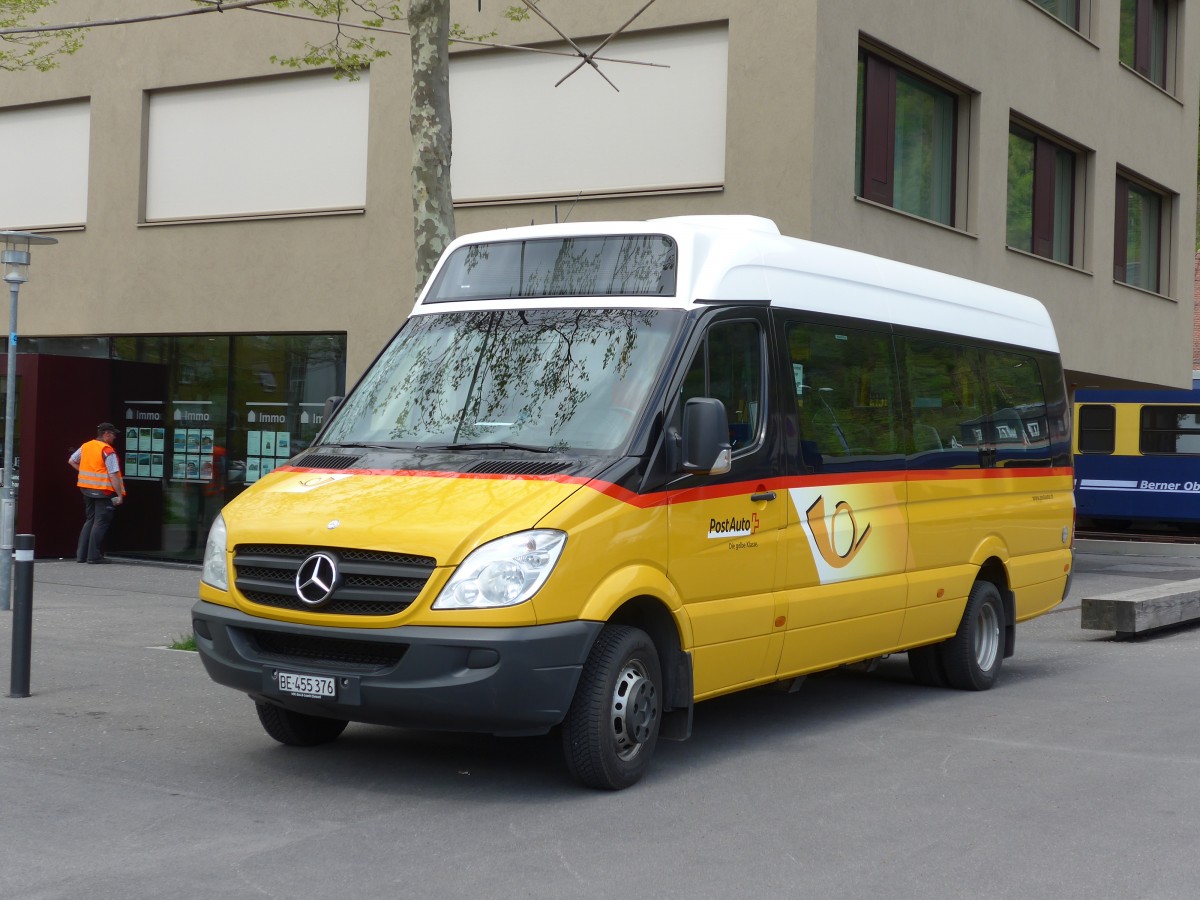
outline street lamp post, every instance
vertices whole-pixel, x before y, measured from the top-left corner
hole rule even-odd
[[[56,244],[58,239],[28,232],[0,231],[5,243],[2,258],[3,278],[9,287],[10,299],[9,334],[7,353],[7,375],[4,432],[3,496],[0,502],[0,610],[10,610],[12,589],[13,555],[17,494],[14,482],[14,424],[16,416],[16,392],[17,318],[19,287],[28,280],[31,245]]]

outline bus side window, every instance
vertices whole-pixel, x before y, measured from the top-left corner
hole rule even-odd
[[[1021,465],[1050,465],[1050,431],[1045,396],[1039,365],[1030,356],[995,350],[985,350],[984,355],[991,406],[991,418],[998,464]]]
[[[763,393],[763,353],[761,328],[756,322],[740,320],[714,324],[709,328],[686,373],[681,388],[681,396],[676,417],[680,415],[684,402],[695,397],[712,397],[722,401],[729,421],[731,445],[735,453],[755,443],[760,432],[765,413]]]
[[[890,456],[901,452],[901,442],[898,435],[895,363],[889,334],[811,323],[789,322],[784,329],[793,379],[793,386],[801,432],[801,455],[807,465],[822,468],[840,459]]]
[[[901,339],[911,426],[907,452],[912,462],[920,466],[939,468],[979,465],[978,447],[990,440],[990,424],[985,421],[979,356],[974,350],[957,345],[920,339]]]

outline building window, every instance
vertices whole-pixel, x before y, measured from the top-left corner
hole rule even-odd
[[[947,225],[955,225],[955,183],[957,114],[960,95],[874,54],[860,50],[858,73],[858,126],[856,156],[856,193],[860,197]]]
[[[1171,49],[1169,37],[1172,29],[1171,15],[1172,11],[1170,0],[1121,0],[1120,11],[1120,62],[1167,90],[1168,58]]]
[[[1006,238],[1008,246],[1069,265],[1073,263],[1074,239],[1074,210],[1076,163],[1076,152],[1042,135],[1037,134],[1017,124],[1012,124],[1009,135],[1007,224]]]
[[[1076,30],[1080,28],[1080,0],[1033,0],[1034,3]]]
[[[1115,213],[1114,275],[1116,281],[1162,294],[1161,272],[1166,216],[1170,201],[1166,195],[1119,173],[1116,182]]]
[[[1108,405],[1080,405],[1079,410],[1079,418],[1078,453],[1113,454],[1115,447],[1115,407]]]

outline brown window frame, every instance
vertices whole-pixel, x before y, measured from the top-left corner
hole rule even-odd
[[[1048,7],[1046,0],[1031,0],[1038,6],[1046,12],[1076,31],[1080,31],[1080,8],[1085,0],[1074,0],[1072,12],[1068,13],[1068,17],[1065,18],[1057,12]]]
[[[1164,90],[1170,90],[1168,83],[1169,60],[1175,25],[1173,0],[1127,0],[1134,4],[1133,27],[1133,60],[1122,59],[1122,63]],[[1155,47],[1155,19],[1156,7],[1162,12],[1161,46]],[[1154,65],[1156,48],[1158,56],[1157,66]]]
[[[859,170],[856,174],[856,194],[863,199],[954,228],[958,227],[957,180],[959,161],[959,116],[963,93],[930,76],[918,68],[901,64],[867,47],[859,47],[859,61],[863,65],[862,90],[859,100],[861,109],[858,136]],[[951,125],[948,213],[947,221],[896,207],[894,194],[897,112],[897,81],[901,74],[924,86],[949,97],[953,105],[953,120]]]
[[[1164,282],[1164,253],[1166,237],[1164,225],[1169,214],[1172,195],[1165,191],[1119,169],[1116,178],[1115,198],[1113,276],[1115,281],[1137,288],[1165,295],[1167,291]],[[1152,287],[1128,280],[1128,221],[1129,197],[1132,190],[1145,194],[1155,195],[1160,200],[1155,230],[1154,283]]]
[[[1051,138],[1017,120],[1012,120],[1008,134],[1017,136],[1034,144],[1031,238],[1029,252],[1040,257],[1075,266],[1075,240],[1076,186],[1081,156],[1080,152],[1070,145]],[[1067,215],[1067,259],[1058,259],[1055,255],[1055,227],[1058,223],[1055,214],[1057,190],[1057,156],[1060,152],[1069,155],[1072,161],[1070,191]]]

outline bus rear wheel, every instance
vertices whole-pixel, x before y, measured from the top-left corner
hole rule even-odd
[[[998,677],[1003,659],[1004,639],[1004,612],[999,590],[990,582],[978,580],[972,588],[956,635],[945,642],[941,648],[942,662],[947,680],[952,687],[964,690],[987,690],[994,685]]]
[[[348,723],[346,721],[304,714],[266,703],[256,702],[256,708],[261,724],[268,735],[283,744],[293,746],[315,746],[333,741],[344,731]]]
[[[660,662],[654,644],[644,632],[634,627],[609,625],[601,631],[587,658],[573,699],[562,726],[563,753],[570,773],[583,785],[597,789],[618,790],[636,783],[647,769],[656,745],[662,716],[662,684]]]

